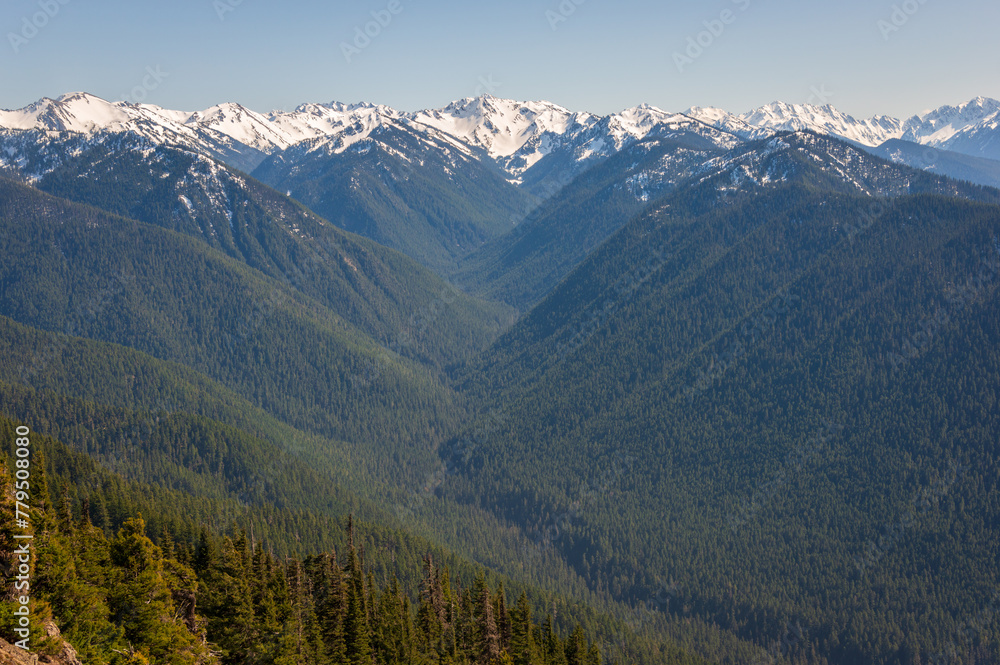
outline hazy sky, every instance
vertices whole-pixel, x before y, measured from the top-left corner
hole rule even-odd
[[[829,103],[859,117],[881,113],[903,117],[944,104],[958,104],[978,95],[1000,98],[1000,4],[992,0],[666,0],[488,0],[457,2],[449,0],[283,0],[4,0],[0,3],[2,108],[20,108],[42,97],[83,90],[108,99],[142,100],[175,109],[196,110],[231,100],[260,111],[293,108],[301,102],[370,101],[406,110],[443,106],[452,100],[488,92],[501,97],[550,100],[569,108],[603,114],[645,102],[670,110],[712,105],[739,113],[774,100]]]

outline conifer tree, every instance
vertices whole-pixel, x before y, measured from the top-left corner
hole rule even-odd
[[[514,665],[534,665],[537,661],[536,648],[534,641],[531,608],[526,593],[522,592],[518,599],[516,606],[511,611],[511,642],[510,651]]]
[[[164,578],[162,551],[145,536],[145,521],[139,516],[125,522],[115,539],[110,544],[111,561],[116,568],[109,595],[111,614],[115,623],[124,628],[126,639],[140,652],[155,661],[161,660],[177,663],[193,663],[198,661],[203,651],[185,625],[177,619],[170,588]]]
[[[257,644],[255,639],[256,621],[244,552],[242,547],[227,537],[224,541],[218,570],[212,582],[209,603],[212,616],[209,626],[210,632],[223,653],[223,661],[229,663],[241,663],[255,657]]]
[[[506,595],[502,581],[497,586],[494,603],[494,615],[496,619],[501,651],[509,651],[511,639],[511,624],[506,602]]]
[[[215,564],[217,555],[214,543],[208,532],[207,528],[203,525],[201,529],[194,559],[194,569],[200,576],[204,576]]]
[[[565,652],[567,665],[586,665],[587,655],[587,641],[581,625],[577,624],[565,644]]]
[[[410,649],[407,617],[403,614],[409,612],[409,605],[401,591],[397,578],[393,576],[390,587],[380,596],[375,645],[376,661],[380,663],[405,663],[410,661]]]
[[[325,653],[307,585],[307,579],[303,567],[297,559],[291,559],[285,567],[279,567],[275,584],[275,595],[280,608],[284,626],[278,641],[274,665],[303,665],[307,663],[328,663]]]
[[[420,633],[422,648],[427,653],[439,650],[441,646],[445,611],[443,594],[431,554],[426,554],[424,558],[424,575],[421,583],[417,616],[417,626]]]
[[[543,644],[543,655],[546,665],[567,665],[564,646],[556,633],[554,629],[554,622],[551,615],[547,615],[541,629]]]
[[[347,659],[350,665],[372,665],[370,641],[370,627],[368,621],[366,583],[360,559],[356,550],[353,546],[353,521],[350,525],[350,541],[351,545],[348,558],[347,581],[347,609],[344,627]]]
[[[343,571],[336,560],[336,554],[319,556],[319,568],[320,580],[318,585],[320,594],[317,604],[316,613],[327,657],[332,665],[346,665],[347,659],[345,633],[345,621],[347,613],[347,591]]]
[[[500,652],[499,644],[500,640],[489,588],[484,571],[479,571],[475,579],[473,594],[475,599],[474,612],[475,631],[477,644],[476,662],[480,665],[490,665],[498,659]]]

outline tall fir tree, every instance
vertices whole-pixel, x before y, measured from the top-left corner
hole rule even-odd
[[[350,665],[373,665],[370,641],[370,626],[368,620],[368,609],[367,586],[361,561],[353,544],[353,519],[350,525],[350,550],[348,556],[347,581],[347,609],[344,626],[347,659]]]
[[[115,623],[125,629],[125,638],[143,654],[155,662],[195,663],[204,658],[204,650],[177,614],[172,598],[172,591],[165,579],[162,552],[145,534],[145,521],[139,516],[125,522],[110,546],[111,560],[116,569],[109,596],[111,613]]]
[[[522,592],[515,606],[511,611],[510,623],[511,627],[511,640],[510,651],[514,665],[537,665],[538,661],[537,647],[535,643],[531,607],[525,592]]]
[[[500,638],[489,587],[485,577],[485,572],[479,571],[476,576],[473,588],[474,602],[474,617],[477,648],[476,661],[478,665],[493,665],[500,656]]]

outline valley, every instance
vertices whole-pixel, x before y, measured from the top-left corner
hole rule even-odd
[[[910,118],[853,119],[831,107],[774,104],[740,115],[698,106],[676,114],[645,105],[602,117],[544,102],[517,102],[487,95],[413,113],[373,104],[310,104],[266,115],[229,103],[191,113],[73,93],[0,115],[0,312],[0,430],[27,426],[40,437],[47,496],[31,505],[40,524],[51,524],[46,565],[79,568],[79,589],[48,582],[48,611],[68,641],[99,663],[130,640],[167,660],[169,649],[141,631],[110,637],[114,610],[92,625],[73,620],[81,602],[124,608],[93,560],[71,559],[78,538],[125,570],[125,538],[170,569],[158,593],[204,597],[205,624],[179,629],[188,662],[279,662],[297,631],[318,631],[295,657],[333,663],[342,648],[366,662],[458,662],[505,657],[520,665],[645,663],[986,664],[1000,652],[1000,625],[991,620],[1000,578],[996,532],[1000,511],[999,408],[1000,156],[995,153],[1000,103],[984,97]],[[308,579],[308,599],[288,583]]]

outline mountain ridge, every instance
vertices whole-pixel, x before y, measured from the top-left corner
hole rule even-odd
[[[603,139],[611,138],[615,151],[631,140],[643,139],[654,127],[687,117],[746,140],[764,137],[768,132],[808,129],[874,147],[894,138],[989,159],[1000,159],[1000,141],[995,140],[1000,128],[1000,101],[981,96],[956,106],[945,106],[903,119],[880,115],[860,120],[827,104],[822,106],[776,102],[740,114],[709,107],[692,107],[678,114],[643,104],[603,116],[583,111],[573,111],[548,101],[518,101],[486,95],[453,101],[444,107],[408,112],[370,103],[303,103],[293,111],[257,112],[231,101],[193,112],[172,110],[154,105],[107,101],[86,92],[73,92],[54,99],[45,97],[21,109],[0,111],[0,129],[66,131],[91,134],[102,131],[134,131],[159,142],[172,141],[229,155],[220,158],[241,169],[252,170],[268,156],[308,140],[345,135],[361,140],[387,121],[407,121],[452,136],[464,145],[481,151],[505,170],[515,184],[521,184],[523,174],[557,148],[580,139],[604,124]]]

